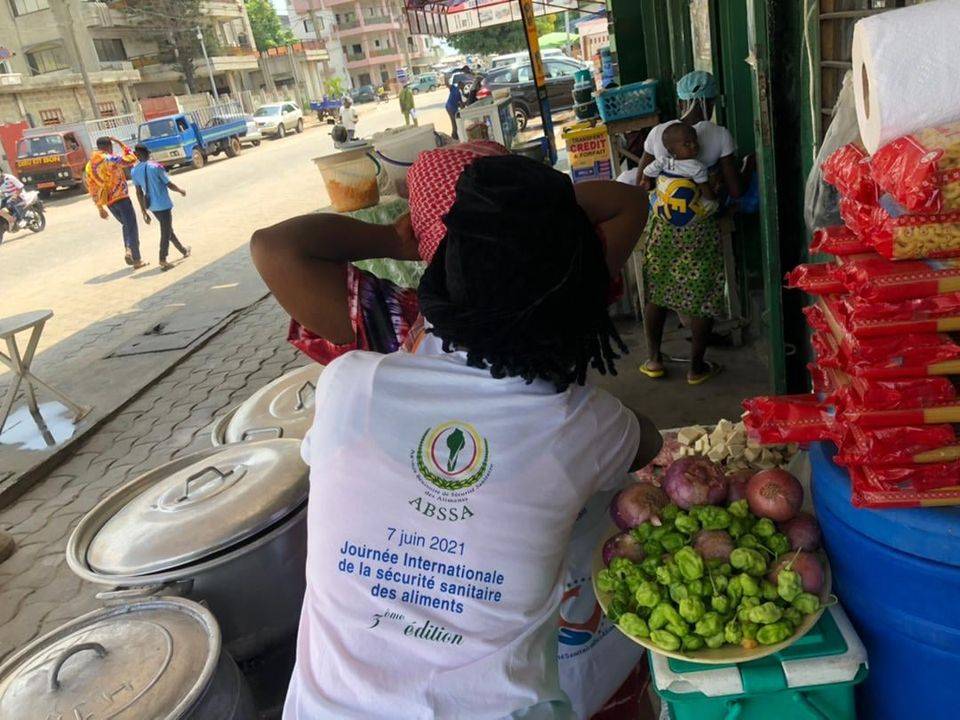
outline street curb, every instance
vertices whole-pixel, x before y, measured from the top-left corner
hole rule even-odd
[[[35,486],[58,466],[68,459],[87,437],[98,430],[175,369],[182,362],[204,347],[214,338],[218,336],[236,319],[243,313],[263,301],[271,295],[267,292],[247,305],[232,310],[221,321],[214,325],[189,347],[181,351],[179,355],[147,380],[124,400],[88,424],[82,423],[76,434],[60,445],[51,453],[29,468],[17,474],[0,480],[0,510],[10,506],[21,496]]]

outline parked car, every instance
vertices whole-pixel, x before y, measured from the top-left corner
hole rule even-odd
[[[376,102],[378,99],[378,95],[376,90],[373,85],[364,85],[351,91],[350,94],[354,102],[360,104],[370,102]]]
[[[515,115],[519,129],[524,129],[530,117],[539,114],[539,106],[530,63],[522,63],[493,70],[484,77],[483,86],[478,94],[478,99],[489,96],[495,91],[501,89],[509,89],[513,102]],[[552,114],[573,108],[574,73],[582,68],[581,64],[571,60],[546,59],[544,63],[548,97]]]
[[[411,91],[415,94],[422,92],[430,92],[436,90],[438,86],[438,80],[436,75],[431,73],[432,74],[423,74],[416,77],[410,82]]]
[[[246,123],[247,133],[239,138],[242,145],[250,145],[255,147],[260,145],[262,140],[262,134],[256,122],[252,116],[246,115],[242,117]],[[205,127],[213,127],[231,122],[235,119],[221,116],[213,116],[205,125]]]
[[[221,123],[203,128],[199,127],[195,113],[190,115],[179,113],[172,115],[153,119],[141,124],[138,129],[138,140],[149,149],[152,159],[168,168],[188,164],[198,169],[205,165],[208,158],[222,152],[232,158],[241,152],[240,138],[246,133],[246,124],[242,117],[227,118]]]
[[[254,120],[262,135],[283,138],[288,132],[293,131],[299,133],[303,131],[304,125],[302,110],[294,102],[287,102],[266,104],[259,107],[254,113]]]
[[[493,57],[490,64],[491,69],[509,66],[519,63],[525,62],[529,60],[529,55],[528,51],[519,52],[506,54]],[[549,48],[541,50],[541,57],[544,59],[569,59],[560,48]]]

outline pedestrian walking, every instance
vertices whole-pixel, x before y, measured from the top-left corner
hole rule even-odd
[[[450,118],[452,129],[452,136],[455,140],[459,139],[457,124],[457,115],[463,104],[463,83],[451,83],[450,90],[445,106],[446,112]]]
[[[141,259],[138,227],[134,207],[129,197],[125,169],[133,167],[137,161],[134,151],[122,141],[112,137],[97,138],[95,150],[85,168],[84,178],[87,189],[98,209],[101,218],[107,219],[110,213],[121,225],[125,252],[125,262],[136,270],[149,264]],[[114,145],[120,148],[120,153],[113,153]]]
[[[169,189],[185,197],[187,192],[171,181],[164,167],[155,161],[150,160],[150,150],[145,146],[139,143],[134,149],[138,162],[131,172],[144,222],[149,225],[151,220],[148,210],[156,217],[160,225],[159,265],[162,272],[171,269],[175,266],[167,261],[170,243],[186,258],[190,256],[191,248],[181,244],[173,229],[172,222],[173,203],[170,197]]]
[[[356,127],[358,120],[358,114],[353,105],[352,101],[350,97],[344,97],[340,112],[339,122],[345,128],[347,135],[347,140],[354,140]]]
[[[415,109],[414,96],[409,82],[404,84],[399,96],[400,108],[404,118],[405,125],[411,125],[411,119],[414,126],[418,126]]]

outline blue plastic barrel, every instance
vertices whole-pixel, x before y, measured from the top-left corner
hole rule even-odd
[[[935,508],[884,510],[857,509],[851,505],[851,485],[846,472],[832,464],[833,446],[820,444],[811,449],[814,504],[833,572],[834,588],[867,649],[870,671],[868,679],[858,689],[858,717],[870,720],[953,720],[960,716],[960,516],[960,508]]]

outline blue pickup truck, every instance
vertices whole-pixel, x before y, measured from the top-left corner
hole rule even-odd
[[[204,121],[201,113],[184,114],[180,113],[150,120],[141,124],[138,131],[138,141],[146,146],[151,152],[151,159],[169,168],[181,165],[192,164],[194,168],[203,167],[209,157],[224,152],[229,158],[239,154],[241,149],[241,138],[246,135],[247,125],[243,116],[225,117],[221,115],[212,115]]]

